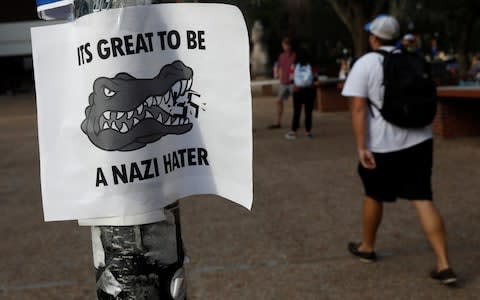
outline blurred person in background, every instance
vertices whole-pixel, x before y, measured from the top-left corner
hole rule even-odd
[[[291,131],[286,134],[284,138],[291,140],[296,139],[297,135],[297,131],[300,125],[300,120],[302,107],[304,108],[305,116],[305,133],[308,138],[312,138],[313,136],[311,132],[312,126],[312,117],[316,93],[314,85],[315,78],[312,66],[308,55],[306,51],[302,49],[299,51],[294,69],[293,106],[293,117]]]
[[[286,37],[282,39],[282,48],[283,52],[279,55],[276,66],[274,71],[274,75],[280,80],[280,84],[278,93],[277,106],[276,122],[266,128],[270,129],[278,129],[282,127],[282,120],[284,108],[284,102],[287,101],[292,94],[293,90],[292,78],[293,68],[296,59],[296,55],[292,48],[292,44],[290,38]]]

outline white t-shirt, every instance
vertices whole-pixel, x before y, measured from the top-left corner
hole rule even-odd
[[[368,122],[369,126],[367,146],[372,152],[383,153],[396,151],[410,147],[432,138],[432,130],[431,125],[417,129],[407,129],[396,126],[384,120],[380,113],[373,105],[368,112]],[[383,81],[383,56],[378,53],[372,52],[364,55],[357,60],[347,77],[342,93],[343,96],[368,98],[380,109],[383,105],[384,90]],[[392,46],[385,46],[380,48],[387,51],[393,50]]]

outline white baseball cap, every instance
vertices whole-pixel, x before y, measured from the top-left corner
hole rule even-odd
[[[415,40],[415,36],[414,35],[409,33],[410,34],[405,34],[402,39],[408,41],[413,41]]]
[[[365,30],[378,37],[385,40],[394,40],[399,34],[399,24],[397,20],[393,17],[388,15],[379,15],[372,21],[366,24],[364,27]]]

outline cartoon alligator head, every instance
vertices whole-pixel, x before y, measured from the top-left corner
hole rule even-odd
[[[101,77],[95,80],[92,92],[89,97],[89,106],[85,109],[86,119],[81,123],[81,128],[93,144],[104,150],[111,151],[132,151],[143,147],[158,140],[164,136],[170,134],[180,135],[190,131],[193,126],[191,116],[198,117],[198,106],[191,101],[192,95],[198,95],[191,91],[193,80],[193,70],[179,60],[164,66],[160,71],[158,75],[151,79],[138,79],[126,73],[117,74],[114,78]]]

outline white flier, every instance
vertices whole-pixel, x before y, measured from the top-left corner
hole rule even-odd
[[[117,220],[158,211],[177,200],[191,195],[208,194],[218,195],[250,209],[253,201],[252,172],[252,115],[249,64],[249,41],[244,19],[239,9],[231,5],[215,4],[184,3],[132,7],[108,10],[83,16],[73,22],[31,29],[37,102],[42,194],[45,221],[112,218]],[[165,38],[178,36],[179,44],[165,40],[162,48],[161,37],[155,33],[166,31]],[[193,49],[187,41],[193,31],[197,37],[196,43],[200,48]],[[123,44],[112,43],[117,37]]]

